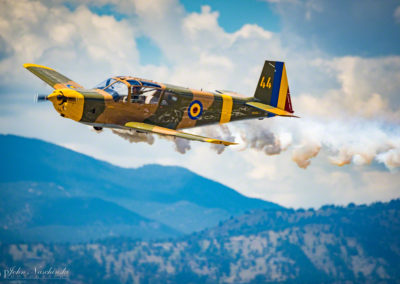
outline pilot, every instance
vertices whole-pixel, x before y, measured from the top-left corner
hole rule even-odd
[[[139,102],[140,98],[139,97],[140,91],[139,93],[140,89],[139,87],[132,87],[132,102]]]

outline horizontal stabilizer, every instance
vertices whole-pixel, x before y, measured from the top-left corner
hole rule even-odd
[[[158,126],[153,125],[144,123],[136,122],[129,122],[125,124],[125,126],[126,127],[136,130],[141,131],[163,135],[172,136],[191,140],[211,143],[216,144],[222,144],[226,146],[233,145],[237,144],[237,143],[211,138],[201,136],[183,132]]]
[[[294,117],[298,118],[298,116],[296,116],[289,112],[285,110],[280,109],[269,105],[257,102],[248,102],[245,104],[256,108],[279,116]]]

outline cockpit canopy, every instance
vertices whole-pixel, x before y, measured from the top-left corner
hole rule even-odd
[[[93,88],[97,89],[101,89],[105,91],[111,95],[115,101],[122,101],[126,102],[129,98],[130,94],[131,102],[136,103],[153,104],[157,104],[160,98],[161,90],[162,90],[161,86],[155,83],[137,79],[122,77],[116,77],[112,78],[109,78],[100,83]]]

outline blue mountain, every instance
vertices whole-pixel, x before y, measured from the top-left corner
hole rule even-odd
[[[134,169],[121,168],[59,146],[36,139],[26,138],[10,135],[0,135],[0,200],[0,236],[3,240],[42,241],[84,241],[111,236],[125,236],[148,239],[173,237],[210,227],[225,219],[252,209],[281,209],[279,205],[258,199],[246,197],[221,184],[198,175],[184,168],[171,166],[149,165]]]
[[[147,241],[116,237],[88,243],[74,244],[14,243],[0,245],[0,267],[1,271],[13,266],[22,268],[28,272],[45,263],[51,267],[59,267],[65,264],[70,273],[67,277],[67,282],[88,283],[400,283],[400,200],[393,200],[386,203],[379,202],[368,205],[357,205],[351,204],[346,207],[327,205],[317,210],[267,209],[256,209],[221,222],[217,226],[172,240]]]

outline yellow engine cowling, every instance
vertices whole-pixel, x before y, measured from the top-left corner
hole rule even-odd
[[[84,105],[84,96],[77,91],[69,89],[57,89],[46,98],[51,101],[56,111],[60,113],[64,117],[69,118],[76,121],[80,121],[82,117]]]

